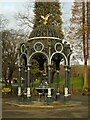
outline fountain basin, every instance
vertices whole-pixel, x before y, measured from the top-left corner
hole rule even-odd
[[[48,93],[48,88],[35,88],[38,93]],[[51,88],[51,94],[53,92],[54,88]]]

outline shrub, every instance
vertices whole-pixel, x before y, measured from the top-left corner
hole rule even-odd
[[[11,93],[12,89],[11,91],[11,88],[7,87],[3,87],[5,88],[2,88],[2,93],[6,93],[4,94],[8,93]]]

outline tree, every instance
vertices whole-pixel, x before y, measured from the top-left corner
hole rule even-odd
[[[42,15],[43,16],[47,16],[45,15],[50,14],[47,24],[48,25],[54,25],[55,28],[59,31],[61,38],[63,38],[62,25],[62,20],[61,16],[62,14],[60,10],[60,5],[59,0],[55,0],[55,2],[48,2],[48,0],[47,0],[44,2],[38,2],[38,0],[36,0],[34,7],[34,15],[35,13],[34,18],[34,24],[33,29],[37,27],[38,25],[42,25],[43,23],[41,16]]]
[[[5,30],[1,31],[2,35],[2,76],[4,79],[6,83],[7,86],[7,80],[9,80],[9,84],[11,84],[12,78],[16,76],[17,77],[15,74],[17,67],[17,52],[18,44],[22,43],[28,40],[27,38],[28,37],[18,31],[16,31],[12,29],[10,30]]]
[[[77,2],[77,0],[74,0],[74,4],[72,10],[72,18],[70,19],[71,23],[70,29],[68,35],[69,33],[68,38],[69,41],[72,45],[73,51],[77,53],[77,59],[81,59],[82,61],[84,58],[84,69],[85,67],[84,71],[85,75],[84,76],[84,88],[87,87],[87,57],[86,52],[88,47],[87,46],[88,43],[86,41],[87,37],[86,33],[87,35],[87,22],[86,18],[87,16],[85,12],[85,4],[87,3],[85,3],[81,1],[82,2]]]
[[[6,30],[6,25],[8,24],[8,20],[6,19],[4,15],[0,14],[0,39],[1,37],[0,42],[0,78],[2,78],[2,32],[5,28]]]
[[[7,86],[7,81],[8,79],[10,84],[11,84],[12,76],[15,69],[15,63],[17,59],[16,44],[16,39],[15,41],[16,38],[15,37],[10,31],[7,30],[3,31],[2,32],[2,67],[3,65],[2,70],[2,75],[4,78]]]
[[[28,4],[27,2],[27,7],[25,9],[23,13],[18,13],[15,17],[17,21],[18,26],[20,27],[19,30],[22,31],[23,31],[23,33],[28,35],[30,33],[30,29],[31,31],[33,27],[33,15],[31,15],[31,4]],[[32,9],[32,11],[33,11],[33,10]]]
[[[82,13],[82,2],[78,2],[75,0],[72,10],[72,19],[71,17],[70,22],[71,22],[68,34],[68,40],[72,46],[73,52],[76,53],[77,53],[77,59],[79,59],[83,60],[83,51],[82,53],[83,49],[83,30],[82,32],[83,24],[82,16],[83,18]]]
[[[83,35],[83,45],[84,59],[84,86],[82,87],[87,88],[88,86],[88,68],[87,64],[88,58],[88,0],[87,2],[83,2],[82,7],[83,21],[83,30],[84,34]]]
[[[7,80],[9,80],[9,83],[10,85],[13,77],[13,74],[17,66],[16,64],[17,62],[17,48],[18,44],[19,44],[25,40],[27,39],[23,39],[26,37],[23,38],[23,36],[20,36],[17,31],[11,30],[6,30],[2,31],[2,76],[4,79],[6,83],[7,86]]]
[[[0,14],[0,31],[6,28],[6,24],[7,25],[9,21],[3,16],[5,15]]]

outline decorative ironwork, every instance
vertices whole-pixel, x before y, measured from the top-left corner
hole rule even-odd
[[[46,81],[48,82],[47,93],[48,91],[47,97],[49,101],[52,97],[51,78],[52,80],[51,73],[52,67],[53,67],[52,63],[53,61],[56,65],[56,70],[59,70],[61,60],[62,61],[64,61],[65,69],[65,93],[64,97],[66,98],[67,96],[68,98],[69,90],[70,85],[69,87],[70,82],[68,69],[70,68],[70,56],[72,52],[69,45],[65,42],[66,43],[62,43],[62,40],[60,38],[60,34],[55,30],[53,26],[47,25],[41,25],[39,26],[31,32],[29,39],[26,43],[20,44],[18,51],[18,65],[20,70],[19,73],[19,81],[18,96],[22,95],[21,94],[22,89],[21,82],[21,78],[22,74],[21,72],[22,68],[21,67],[20,68],[22,59],[26,60],[25,61],[25,67],[27,71],[27,72],[24,73],[27,74],[25,80],[26,78],[25,88],[27,91],[27,98],[29,98],[31,97],[30,82],[31,78],[30,74],[31,68],[31,62],[33,58],[37,60],[39,64],[39,69],[43,71],[44,72],[44,63],[46,63],[47,68],[45,70],[46,71],[45,74],[47,75],[47,79]],[[46,22],[47,22],[49,15],[46,20]],[[41,88],[42,89],[43,89],[43,85]],[[45,19],[45,18],[46,17],[42,18]],[[40,88],[38,89],[40,90]],[[58,91],[57,92],[58,94]]]
[[[41,15],[41,18],[43,19],[43,23],[45,26],[47,22],[50,15],[50,13],[49,13],[45,16]]]
[[[34,45],[34,50],[38,52],[41,52],[43,50],[44,46],[41,42],[36,42]]]
[[[57,52],[61,52],[63,49],[63,47],[61,43],[56,43],[55,46],[55,51]]]

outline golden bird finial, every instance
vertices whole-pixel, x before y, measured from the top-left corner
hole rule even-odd
[[[48,19],[50,15],[50,13],[49,13],[45,16],[41,15],[41,17],[43,20],[43,24],[45,25],[46,24]]]

